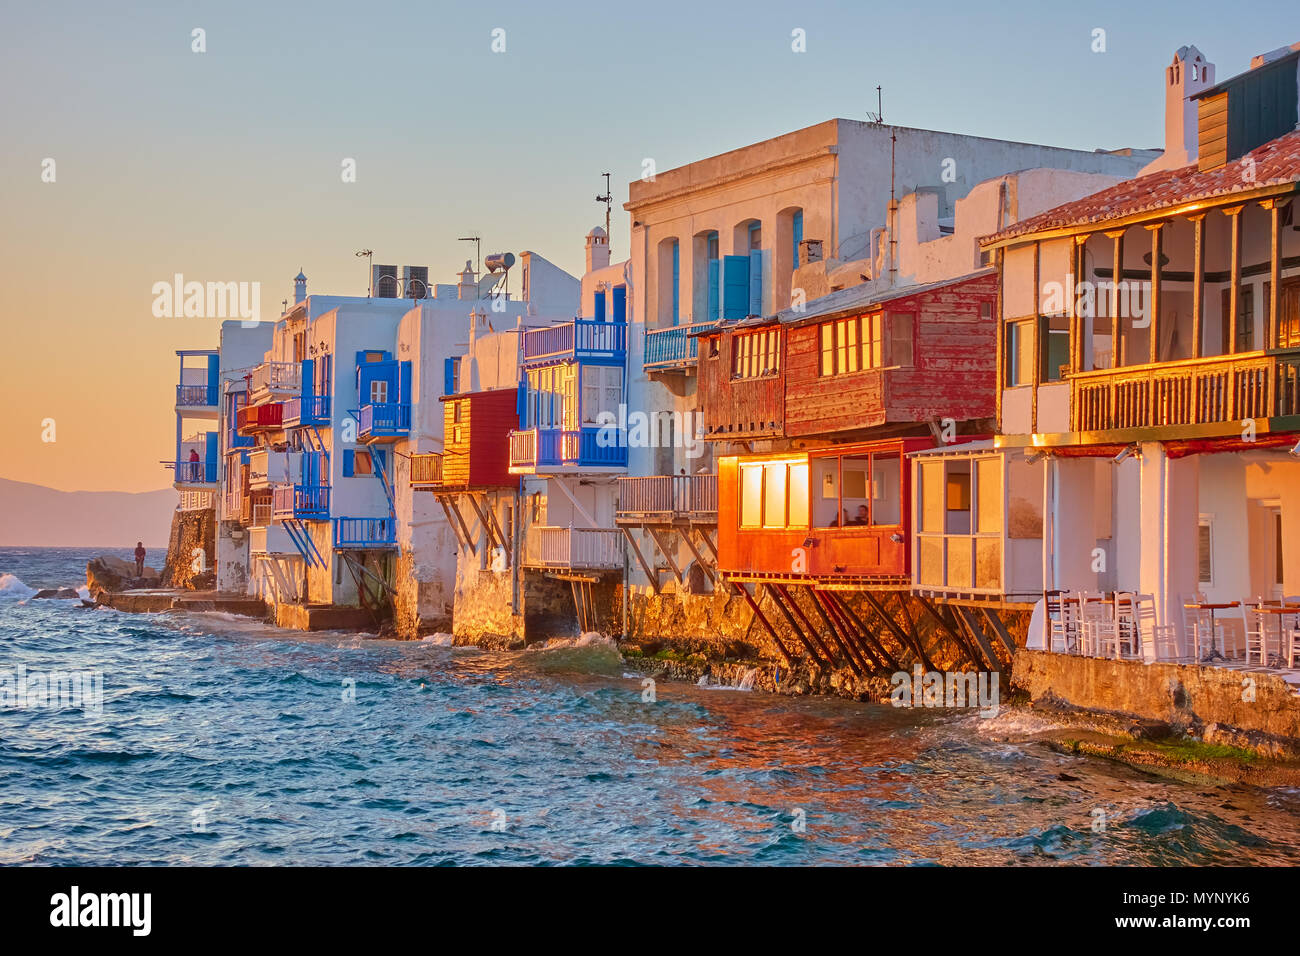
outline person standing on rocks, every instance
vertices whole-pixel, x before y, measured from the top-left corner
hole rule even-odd
[[[143,546],[142,542],[138,540],[134,553],[136,568],[136,574],[137,578],[143,577],[144,573],[144,564],[146,556],[146,550]]]

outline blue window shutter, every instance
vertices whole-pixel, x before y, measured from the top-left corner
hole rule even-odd
[[[674,241],[672,249],[672,318],[674,325],[679,322],[680,288],[680,242]]]
[[[216,405],[218,401],[219,370],[220,360],[219,355],[210,355],[207,359],[207,404]]]
[[[521,428],[526,427],[526,416],[528,393],[527,383],[522,381],[518,384],[516,409]]]
[[[747,255],[735,256],[725,256],[722,261],[722,319],[743,319],[749,312],[750,291],[749,286],[749,259]]]
[[[762,266],[763,254],[762,250],[756,248],[749,253],[749,299],[748,314],[757,315],[763,315],[762,293],[763,289],[763,270]]]
[[[411,397],[412,393],[411,382],[412,375],[411,366],[411,362],[407,360],[398,363],[398,387],[397,391],[400,403],[406,405],[411,404]]]
[[[455,394],[455,358],[449,357],[444,360],[444,384],[443,395],[451,395]]]
[[[799,245],[803,238],[803,213],[801,209],[793,214],[792,221],[792,269],[798,268],[799,262]]]
[[[315,377],[314,368],[315,364],[313,359],[305,359],[301,361],[300,384],[300,395],[305,396],[310,396],[313,392]]]
[[[605,295],[603,291],[593,293],[593,304],[594,320],[604,322],[606,317],[605,308]]]
[[[344,449],[343,453],[342,472],[344,477],[350,477],[354,476],[354,461],[355,451],[351,449]]]
[[[210,482],[216,481],[218,449],[218,432],[205,432],[205,481]]]
[[[711,321],[721,318],[719,295],[719,260],[708,260],[707,318]]]
[[[615,323],[626,322],[626,287],[622,285],[613,287],[612,298],[612,318]]]

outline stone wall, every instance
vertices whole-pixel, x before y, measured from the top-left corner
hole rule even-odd
[[[162,586],[203,591],[215,588],[216,534],[216,513],[214,508],[173,512],[172,522],[166,560],[162,576]],[[198,550],[202,550],[202,560],[197,560]]]
[[[449,600],[442,581],[433,573],[434,569],[421,566],[410,549],[403,549],[397,559],[394,580],[396,594],[393,598],[394,611],[393,624],[397,636],[404,639],[417,639],[427,634],[452,631],[453,600]]]
[[[1254,734],[1275,740],[1300,743],[1300,698],[1277,674],[1247,673],[1218,667],[1097,659],[1022,649],[1016,653],[1013,685],[1027,692],[1036,705],[1127,715],[1167,723],[1175,731],[1222,741],[1238,733],[1246,744]]]
[[[524,615],[513,613],[511,576],[509,572],[497,572],[475,568],[466,569],[463,560],[457,574],[457,582],[454,594],[453,625],[452,633],[457,644],[514,647],[524,645]]]

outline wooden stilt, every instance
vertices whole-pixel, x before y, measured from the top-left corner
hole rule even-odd
[[[864,635],[864,639],[870,642],[889,669],[895,671],[904,669],[900,663],[888,650],[883,644],[869,629],[865,623],[849,606],[846,599],[841,595],[835,595],[841,611],[855,626]],[[901,641],[905,650],[908,646],[906,642]],[[887,618],[886,624],[893,624]],[[862,593],[869,595],[870,591]]]
[[[660,586],[657,573],[645,559],[634,537],[627,527],[619,527],[631,547],[634,555],[643,571],[649,580],[653,590],[656,595],[660,594]]]
[[[776,588],[770,584],[763,585],[773,603],[786,619],[793,632],[810,656],[820,663],[815,647],[799,626],[791,612],[784,604]]]
[[[760,621],[769,634],[788,667],[794,667],[793,658],[768,620],[761,610],[758,604],[743,585],[732,582],[732,586],[740,592],[752,610],[755,618]]]
[[[833,592],[819,592],[827,610],[841,631],[846,641],[850,643],[864,665],[875,672],[886,668],[885,659],[892,660],[891,656],[875,642],[862,633],[864,629],[854,625],[844,611],[840,597]]]
[[[964,635],[960,631],[960,625],[955,626],[949,623],[931,603],[924,597],[917,594],[916,598],[919,603],[939,625],[942,630],[950,637],[972,666],[978,668],[982,666],[981,660]]]
[[[659,550],[663,555],[676,580],[680,586],[683,582],[683,575],[670,551],[660,537],[658,531],[653,527],[647,525],[645,529],[649,533]]]
[[[807,588],[813,600],[813,605],[826,627],[829,634],[841,651],[854,673],[860,676],[866,676],[870,668],[858,658],[857,654],[843,637],[829,615],[823,603],[823,595],[814,587]]]
[[[822,641],[815,628],[804,613],[786,585],[776,585],[777,590],[781,593],[802,624],[809,638],[819,650],[826,663],[831,667],[835,667],[835,655]]]
[[[1003,666],[979,624],[979,622],[972,609],[962,606],[956,606],[955,610],[959,619],[964,623],[970,634],[986,657],[990,668],[999,671],[1003,671]]]
[[[694,558],[697,564],[708,578],[711,584],[716,585],[716,574],[710,563],[705,561],[692,539],[693,535],[693,528],[680,529],[680,534]]]

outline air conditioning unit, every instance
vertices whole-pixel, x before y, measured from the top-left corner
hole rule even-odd
[[[798,265],[803,266],[823,259],[823,241],[819,239],[804,239],[799,242],[798,249]]]
[[[399,284],[398,271],[396,265],[372,265],[371,287],[373,297],[380,298],[399,298]]]
[[[402,267],[402,287],[406,298],[419,299],[430,297],[430,288],[428,283],[429,271],[428,266],[412,266],[408,265]]]

